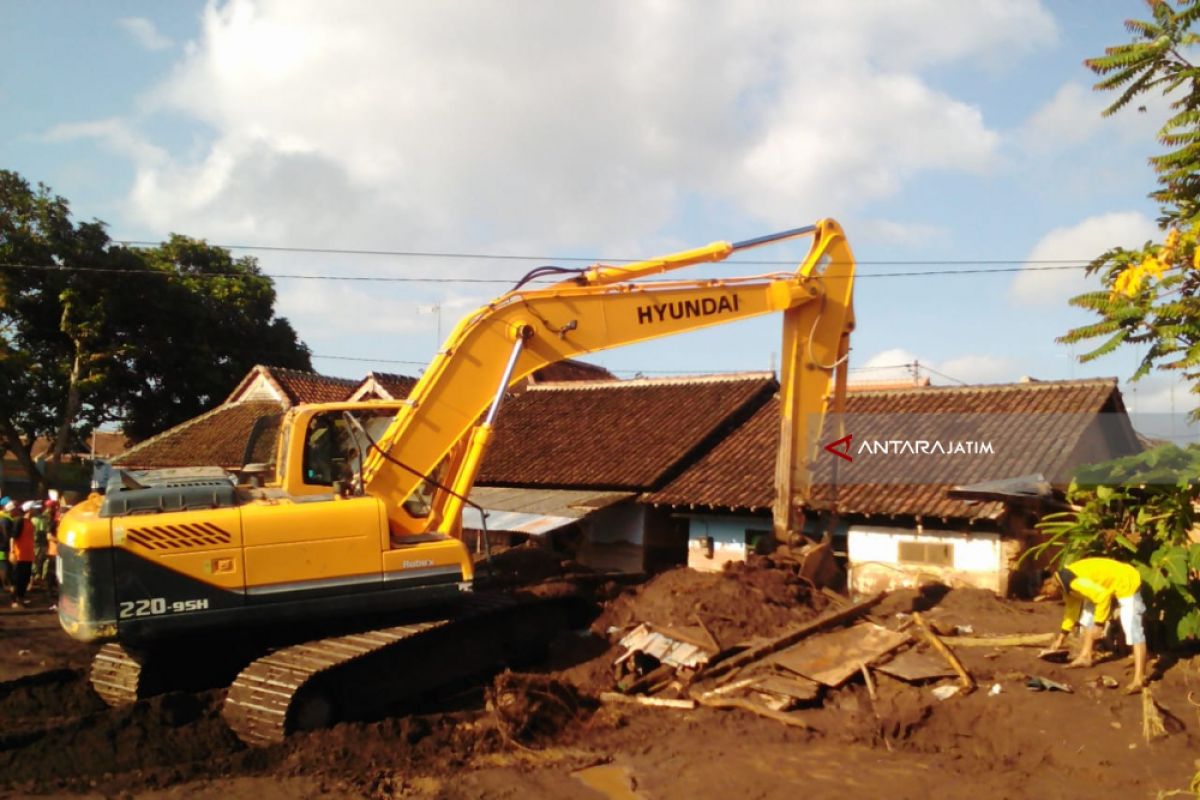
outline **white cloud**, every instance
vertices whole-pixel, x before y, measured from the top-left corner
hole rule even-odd
[[[1088,218],[1073,226],[1051,230],[1037,242],[1028,256],[1025,268],[1016,275],[1010,287],[1010,298],[1017,303],[1041,306],[1062,306],[1071,296],[1100,288],[1098,279],[1086,277],[1083,269],[1057,268],[1073,266],[1056,262],[1071,261],[1084,265],[1113,247],[1137,247],[1161,234],[1156,224],[1139,212],[1114,212]]]
[[[978,384],[1010,382],[1020,379],[1020,363],[1014,358],[984,354],[969,354],[948,359],[935,366],[942,375],[931,375],[933,383],[955,383]]]
[[[931,383],[936,385],[979,384],[1009,382],[1016,380],[1020,377],[1018,362],[1012,358],[987,354],[964,354],[940,362],[921,357],[903,348],[892,348],[874,354],[861,363],[852,362],[851,380],[856,383],[877,382],[908,382],[913,380],[914,372],[922,378],[929,378]]]
[[[168,49],[174,45],[174,41],[160,32],[151,20],[140,17],[129,17],[118,20],[117,24],[129,34],[144,48],[151,51],[158,51]]]
[[[57,142],[70,141],[80,139],[96,139],[113,151],[144,165],[150,166],[166,163],[168,156],[167,151],[154,145],[131,128],[129,124],[119,119],[112,118],[87,122],[59,124],[42,135],[44,141]]]
[[[211,143],[195,158],[178,155],[168,164],[142,164],[131,202],[137,221],[159,229],[203,230],[212,238],[253,235],[257,241],[444,248],[518,240],[541,249],[610,247],[615,238],[643,242],[677,218],[690,197],[734,205],[766,221],[790,224],[843,211],[896,192],[908,178],[927,170],[985,170],[999,143],[976,107],[929,87],[919,70],[1041,44],[1054,38],[1053,20],[1034,0],[948,5],[930,0],[872,0],[869,14],[857,4],[747,2],[707,8],[688,3],[504,5],[424,6],[282,0],[235,0],[207,7],[202,34],[152,97],[151,107],[195,118],[212,131]]]
[[[912,248],[929,248],[932,243],[943,243],[949,240],[950,232],[946,227],[924,223],[903,222],[881,219],[867,219],[858,221],[854,235],[855,241],[872,240],[886,244]]]
[[[1055,151],[1083,142],[1090,138],[1103,123],[1101,113],[1106,103],[1106,96],[1075,82],[1069,82],[1060,87],[1053,98],[1035,112],[1025,123],[1020,132],[1021,138],[1030,149],[1037,151]]]
[[[1170,114],[1169,101],[1156,94],[1143,96],[1109,117],[1102,116],[1102,112],[1116,97],[1112,92],[1099,92],[1078,82],[1072,81],[1061,85],[1052,98],[1031,115],[1018,131],[1018,139],[1029,150],[1036,153],[1051,154],[1072,148],[1085,142],[1104,130],[1110,130],[1123,140],[1144,141],[1151,147],[1157,128]]]
[[[914,376],[914,364],[921,360],[914,354],[902,348],[893,348],[876,353],[860,363],[855,358],[850,362],[851,380],[855,382],[888,382],[913,380]]]

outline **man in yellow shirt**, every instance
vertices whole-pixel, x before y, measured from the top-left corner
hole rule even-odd
[[[1140,592],[1142,582],[1138,571],[1131,565],[1111,559],[1095,557],[1073,562],[1056,573],[1063,590],[1066,606],[1060,633],[1051,649],[1062,648],[1068,635],[1078,623],[1083,631],[1083,643],[1079,655],[1067,666],[1075,668],[1092,666],[1094,645],[1110,615],[1115,602],[1127,643],[1132,647],[1134,658],[1134,676],[1125,691],[1131,693],[1144,687],[1147,658],[1147,647],[1143,624],[1145,605]]]

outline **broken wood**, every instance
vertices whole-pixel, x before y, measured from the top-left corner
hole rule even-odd
[[[761,659],[793,644],[813,633],[855,618],[882,600],[886,593],[879,592],[868,599],[825,615],[817,619],[793,629],[782,635],[700,671],[702,678],[716,677],[744,665]]]
[[[722,648],[718,639],[699,614],[694,614],[693,618],[705,635],[712,648],[714,654],[722,652]]]
[[[602,703],[628,704],[683,709],[688,710],[696,708],[696,701],[689,699],[671,699],[641,696],[632,696],[614,692],[602,692],[599,697]]]
[[[766,663],[777,664],[792,672],[831,687],[839,686],[858,672],[858,663],[872,663],[910,641],[909,634],[895,632],[871,622],[861,622],[853,625],[810,637],[766,658]]]
[[[870,700],[871,700],[873,704],[877,697],[877,695],[873,679],[871,677],[870,672],[866,663],[860,663],[859,666],[865,682]]]
[[[956,672],[949,666],[941,655],[932,651],[919,651],[914,648],[900,653],[888,661],[874,666],[875,672],[880,672],[910,683],[919,683],[930,680],[956,676]]]
[[[964,692],[971,692],[975,687],[974,681],[955,654],[928,626],[918,611],[912,614],[913,621],[921,630],[925,637],[936,650],[943,656],[958,675]]]
[[[741,709],[772,720],[794,727],[811,730],[812,728],[809,724],[785,712],[772,710],[752,701],[743,698],[711,697],[692,695],[694,699],[701,705],[712,708],[723,709]]]
[[[675,668],[667,664],[663,664],[647,673],[633,682],[626,686],[620,687],[624,693],[629,695],[641,693],[665,679],[669,680],[673,678],[675,674]]]
[[[846,606],[849,602],[848,598],[836,592],[828,587],[821,587],[820,590],[823,595],[833,602],[836,607],[841,608]]]
[[[953,639],[955,647],[985,647],[1036,646],[1050,644],[1057,635],[1053,633],[1038,633],[1036,634],[1024,634],[997,636],[958,636]]]

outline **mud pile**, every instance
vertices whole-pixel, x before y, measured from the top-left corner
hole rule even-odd
[[[701,619],[724,647],[759,636],[771,636],[788,627],[816,616],[828,603],[827,598],[798,576],[794,570],[777,566],[767,559],[757,559],[748,563],[733,564],[721,572],[702,572],[681,568],[662,573],[640,586],[626,588],[607,605],[591,628],[598,634],[605,634],[612,628],[626,630],[644,622],[676,628],[696,626]]]
[[[504,586],[522,586],[560,577],[568,571],[575,571],[579,569],[577,565],[564,560],[563,556],[541,546],[534,541],[510,548],[493,547],[490,568],[487,560],[481,557],[477,560],[476,567],[477,574],[482,578]]]
[[[94,695],[82,673],[61,670],[6,684],[0,692],[0,718],[4,719],[0,740],[0,774],[6,783],[30,791],[85,788],[121,775],[114,785],[160,785],[191,776],[210,774],[212,766],[243,749],[218,716],[220,697],[215,693],[172,693],[120,709],[109,709]]]

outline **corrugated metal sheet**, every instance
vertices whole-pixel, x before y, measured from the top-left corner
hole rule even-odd
[[[616,661],[619,663],[635,651],[641,651],[656,658],[662,663],[677,667],[694,667],[707,663],[710,657],[708,652],[693,644],[676,640],[652,629],[644,622],[620,640],[620,645],[626,648],[626,653]]]
[[[593,511],[633,498],[634,493],[599,493],[593,490],[560,490],[501,487],[474,487],[469,498],[485,510],[488,530],[515,532],[542,535],[575,522]],[[463,528],[482,530],[478,510],[469,506],[463,509]]]

